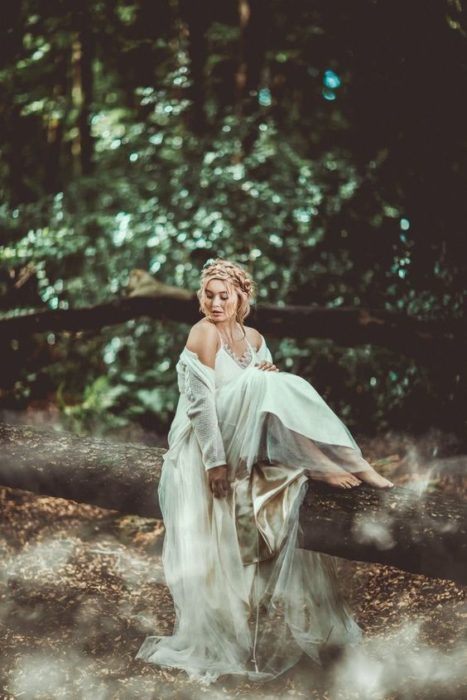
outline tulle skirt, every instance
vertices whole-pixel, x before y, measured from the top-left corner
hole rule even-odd
[[[261,371],[253,367],[244,371],[237,379],[222,386],[217,393],[216,404],[228,462],[236,471],[239,464],[245,465],[249,472],[255,463],[263,461],[285,465],[289,468],[302,470],[310,476],[332,475],[340,471],[355,472],[374,469],[363,457],[359,447],[348,429],[308,381],[290,373]]]
[[[273,679],[294,665],[304,653],[319,665],[323,650],[332,646],[358,643],[361,633],[338,589],[335,558],[300,548],[299,509],[307,490],[309,474],[336,470],[341,466],[352,472],[370,468],[348,430],[308,383],[292,374],[265,372],[252,368],[217,391],[216,404],[230,472],[231,495],[224,499],[212,498],[196,438],[185,422],[186,406],[181,395],[172,435],[178,437],[165,455],[158,495],[166,529],[163,552],[164,571],[175,605],[175,624],[172,636],[147,636],[135,658],[162,666],[184,669],[191,677],[207,684],[228,673],[260,681]]]

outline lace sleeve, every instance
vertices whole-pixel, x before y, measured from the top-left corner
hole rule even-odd
[[[222,465],[226,464],[226,460],[223,442],[218,422],[214,396],[213,392],[185,365],[184,370],[184,389],[188,402],[187,415],[191,422],[202,453],[204,466],[207,470]]]

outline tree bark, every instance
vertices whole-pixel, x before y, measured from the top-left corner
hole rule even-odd
[[[467,503],[441,494],[427,494],[422,497],[406,488],[396,487],[389,491],[377,491],[361,486],[357,490],[345,491],[327,490],[310,481],[310,487],[301,511],[302,547],[350,559],[387,564],[412,572],[467,583]],[[79,437],[64,433],[45,433],[29,427],[17,427],[0,424],[0,483],[6,486],[74,500],[141,516],[159,518],[161,514],[157,498],[157,489],[164,450],[135,444],[124,444],[88,437]]]
[[[236,76],[237,98],[237,115],[250,120],[249,129],[242,139],[242,158],[250,154],[257,139],[259,126],[264,119],[264,115],[259,108],[258,95],[261,85],[264,57],[269,39],[270,23],[269,13],[271,8],[266,0],[238,0],[239,16],[240,42],[239,51],[239,63]]]
[[[207,56],[207,45],[206,34],[211,18],[212,9],[210,0],[202,0],[196,4],[190,0],[182,0],[180,6],[182,16],[185,20],[188,32],[188,51],[190,59],[190,70],[192,82],[189,93],[192,101],[191,112],[191,125],[194,132],[198,134],[204,133],[206,126],[205,95],[205,78],[204,73]]]
[[[72,90],[72,100],[77,111],[77,122],[78,135],[75,139],[72,148],[74,159],[76,175],[90,175],[93,170],[93,153],[94,147],[90,123],[93,94],[93,63],[94,43],[91,24],[90,7],[87,0],[73,11],[74,32],[71,58],[73,79]]]
[[[467,349],[467,341],[464,323],[460,321],[425,321],[385,310],[353,307],[327,308],[311,306],[274,306],[270,304],[257,304],[248,320],[263,333],[271,337],[314,338],[331,339],[340,345],[350,347],[362,344],[371,344],[384,347],[412,358],[431,368],[450,368],[453,372],[464,366]],[[43,311],[0,319],[0,336],[5,343],[14,338],[19,338],[38,332],[76,331],[95,330],[142,316],[191,324],[199,320],[198,303],[194,294],[175,295],[172,287],[168,293],[165,286],[161,285],[160,295],[120,298],[96,306],[67,310]]]
[[[18,84],[17,78],[13,80],[7,76],[15,66],[15,71],[11,75],[19,75],[15,65],[24,55],[22,39],[25,32],[24,19],[21,4],[12,0],[8,0],[2,4],[2,39],[0,43],[0,69],[3,75],[0,85],[0,131],[3,135],[1,147],[4,172],[2,176],[2,187],[6,185],[8,196],[3,191],[3,199],[9,200],[10,204],[16,204],[31,200],[31,188],[25,176],[25,142],[27,142],[28,131],[34,128],[34,119],[22,115],[21,107],[15,98],[14,86]]]

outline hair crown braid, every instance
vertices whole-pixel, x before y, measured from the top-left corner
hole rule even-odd
[[[236,315],[236,319],[243,328],[243,322],[250,312],[250,301],[253,297],[255,292],[255,286],[250,274],[239,265],[223,259],[218,258],[210,260],[205,264],[201,274],[201,284],[197,294],[200,304],[200,311],[205,313],[204,307],[205,289],[209,281],[213,279],[218,279],[224,281],[237,293],[238,301]]]

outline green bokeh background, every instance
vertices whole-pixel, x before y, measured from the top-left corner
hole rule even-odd
[[[204,260],[220,255],[246,265],[258,285],[258,302],[382,308],[443,324],[464,319],[467,266],[463,251],[467,213],[467,107],[464,98],[467,75],[467,26],[465,5],[457,0],[435,2],[366,0],[351,3],[262,1],[239,2],[138,1],[104,0],[93,2],[7,0],[0,60],[0,190],[0,317],[47,309],[69,309],[92,305],[124,295],[131,269],[145,269],[161,281],[195,290]],[[6,417],[19,410],[53,409],[60,425],[77,432],[152,439],[166,433],[177,402],[175,364],[190,327],[139,318],[95,333],[43,333],[2,343],[4,361],[0,370],[0,408]],[[353,431],[370,434],[389,429],[417,432],[436,427],[466,437],[464,366],[424,367],[411,358],[374,346],[341,347],[330,340],[267,338],[277,365],[308,378]]]

